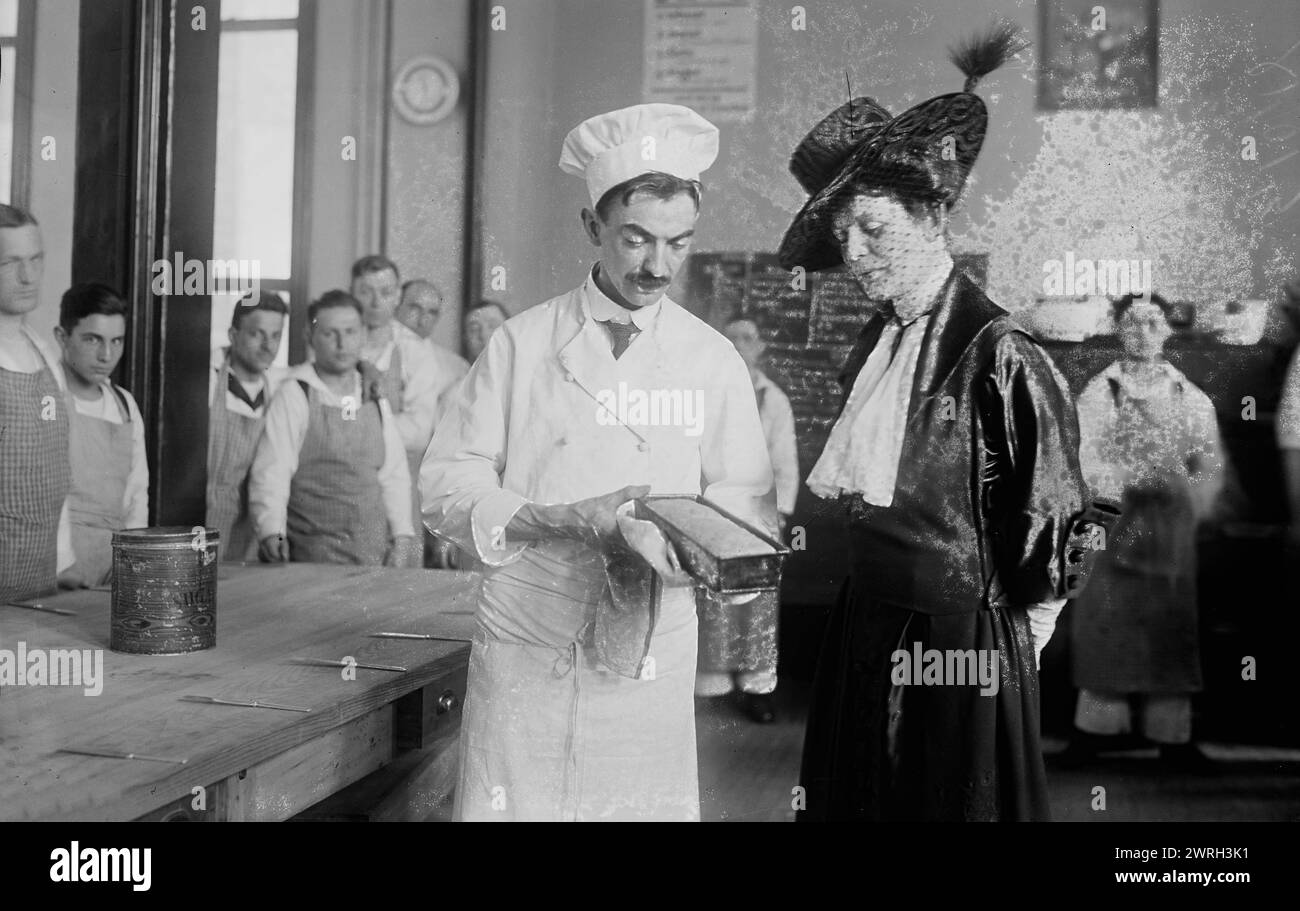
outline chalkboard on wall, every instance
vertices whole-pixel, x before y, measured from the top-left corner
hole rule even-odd
[[[795,416],[801,477],[806,477],[820,455],[843,396],[837,380],[860,332],[876,308],[843,268],[804,275],[802,283],[779,265],[775,253],[708,252],[692,254],[687,267],[685,307],[720,331],[729,321],[741,316],[756,319],[767,347],[763,371],[788,394]],[[953,260],[982,287],[987,269],[987,254],[956,254]]]

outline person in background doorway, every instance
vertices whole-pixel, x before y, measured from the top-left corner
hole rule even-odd
[[[445,410],[449,400],[468,371],[470,363],[458,354],[433,341],[432,333],[441,315],[444,302],[441,292],[432,282],[425,279],[413,279],[403,283],[401,302],[396,313],[398,321],[425,340],[439,371],[438,392],[438,405],[434,420],[435,429]],[[427,568],[461,568],[462,561],[467,569],[470,559],[450,542],[436,536],[417,524],[417,534],[422,530],[424,535],[423,565]],[[413,463],[413,482],[418,487],[418,474]]]
[[[440,290],[431,282],[425,279],[413,279],[403,284],[401,302],[397,311],[397,320],[424,339],[438,369],[439,377],[437,385],[438,405],[434,421],[434,427],[444,411],[448,394],[468,372],[469,362],[458,354],[436,343],[431,335],[440,317],[444,303]]]
[[[373,397],[373,384],[364,382],[359,357],[365,334],[361,306],[347,291],[329,291],[309,307],[307,336],[314,358],[292,369],[271,401],[249,481],[249,509],[259,541],[259,558],[265,562],[319,562],[367,565],[409,566],[418,555],[410,513],[410,482],[404,449],[387,400]]]
[[[720,697],[738,690],[741,707],[757,723],[770,723],[777,717],[772,695],[777,685],[779,595],[775,591],[738,599],[706,596],[700,600],[700,645],[695,695],[702,697]],[[799,482],[794,416],[788,397],[760,368],[765,349],[758,326],[752,319],[741,318],[731,321],[723,331],[741,355],[753,385],[773,473],[780,532],[782,537],[795,506]]]
[[[794,416],[789,398],[760,368],[766,347],[762,340],[759,327],[752,318],[740,318],[732,321],[724,328],[724,333],[737,349],[747,366],[757,399],[774,475],[777,506],[783,535],[794,510],[800,481]]]
[[[1123,518],[1097,556],[1092,577],[1071,608],[1072,678],[1080,691],[1074,722],[1077,729],[1064,761],[1072,764],[1092,758],[1109,736],[1137,732],[1160,746],[1162,759],[1175,767],[1197,769],[1209,763],[1192,741],[1192,694],[1202,689],[1197,602],[1196,539],[1197,524],[1208,515],[1224,483],[1224,462],[1215,410],[1208,396],[1163,357],[1164,344],[1171,334],[1168,302],[1154,293],[1147,302],[1128,294],[1113,306],[1114,323],[1123,348],[1121,357],[1091,380],[1078,398],[1081,467],[1094,494],[1122,501]]]
[[[75,564],[66,572],[90,587],[106,584],[112,576],[112,532],[148,526],[148,468],[143,420],[134,397],[109,379],[124,352],[128,306],[113,289],[102,284],[91,283],[72,286],[61,298],[59,324],[54,331],[62,352],[62,365],[68,389],[71,483],[68,505]]]
[[[464,318],[464,339],[467,358],[471,363],[476,360],[486,346],[491,336],[510,317],[503,306],[495,301],[483,300],[468,310]]]
[[[235,308],[228,333],[229,345],[214,349],[211,364],[209,395],[209,426],[205,524],[220,531],[219,546],[225,562],[256,561],[257,541],[248,511],[248,477],[269,404],[286,370],[272,366],[279,352],[288,309],[279,295],[263,290],[255,301],[241,301]]]
[[[441,371],[425,339],[394,318],[401,298],[400,276],[397,265],[385,256],[374,254],[359,258],[351,268],[351,294],[362,306],[365,331],[360,357],[377,371],[383,395],[393,412],[393,420],[405,451],[412,485],[410,510],[413,526],[420,524],[420,498],[417,486],[419,466],[435,428],[440,406],[440,395],[444,388]],[[412,555],[412,566],[422,565],[421,554]]]
[[[75,575],[60,576],[75,563],[66,503],[70,487],[69,418],[65,395],[66,385],[57,354],[26,323],[26,316],[37,307],[44,262],[43,243],[37,221],[28,211],[0,204],[0,428],[0,577],[0,602],[51,594],[62,584],[77,588],[84,583]]]

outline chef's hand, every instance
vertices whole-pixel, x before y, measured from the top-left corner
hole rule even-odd
[[[395,537],[384,563],[385,567],[404,568],[414,568],[422,565],[422,553],[417,547],[417,539],[415,535],[400,535]]]
[[[570,527],[578,538],[594,545],[624,544],[619,529],[616,512],[619,507],[629,501],[648,495],[651,489],[649,485],[632,485],[607,494],[582,500],[570,505],[572,516]]]
[[[657,572],[667,585],[674,586],[693,585],[694,580],[681,564],[675,549],[654,523],[634,518],[631,505],[627,504],[619,510],[618,527],[625,546],[644,560]]]
[[[622,544],[615,512],[622,503],[647,495],[651,489],[649,485],[635,485],[625,487],[607,494],[571,503],[546,505],[527,503],[517,511],[505,531],[505,540],[508,544],[558,538],[579,540],[599,548]]]
[[[88,588],[90,584],[83,576],[78,564],[74,564],[57,575],[57,584],[60,589],[72,590]]]
[[[261,562],[270,563],[280,563],[289,562],[289,547],[286,537],[277,533],[265,537],[259,543],[258,555]]]

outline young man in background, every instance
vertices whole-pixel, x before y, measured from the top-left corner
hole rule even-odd
[[[75,563],[65,574],[65,581],[73,578],[90,587],[105,584],[112,576],[112,532],[148,526],[148,468],[143,420],[134,397],[109,379],[123,354],[127,324],[127,303],[112,289],[99,283],[73,285],[61,298],[59,324],[54,331],[62,352],[62,365],[68,389],[71,483],[68,506]]]

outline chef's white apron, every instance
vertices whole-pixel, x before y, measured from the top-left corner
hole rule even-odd
[[[699,807],[693,696],[697,646],[695,603],[691,587],[665,588],[650,651],[652,679],[631,679],[600,668],[591,649],[590,626],[605,581],[599,558],[579,544],[549,542],[528,550],[518,562],[494,571],[485,579],[480,600],[479,627],[472,649],[461,739],[461,771],[455,818],[468,821],[699,820]]]

